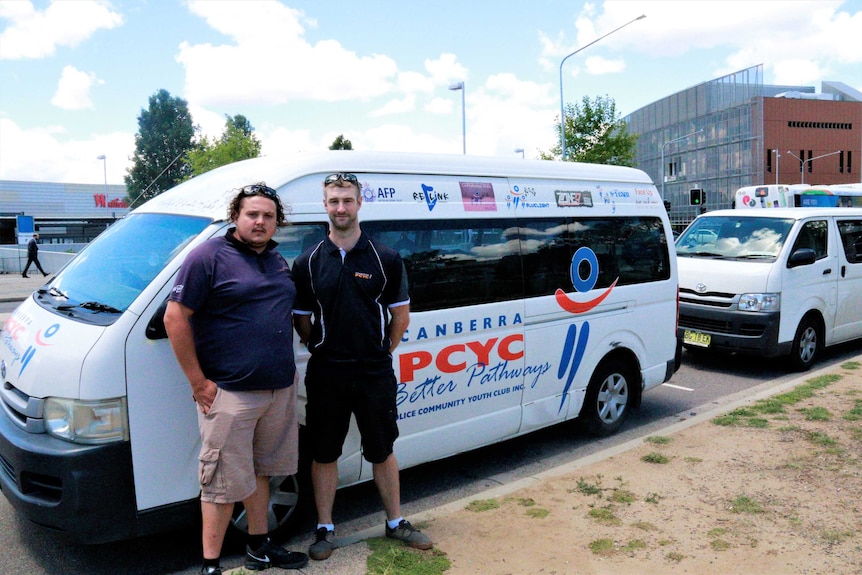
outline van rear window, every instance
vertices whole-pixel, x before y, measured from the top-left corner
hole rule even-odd
[[[408,272],[412,311],[424,311],[552,295],[558,288],[572,292],[571,265],[574,254],[580,247],[589,247],[595,254],[599,269],[595,289],[607,287],[616,280],[618,286],[665,280],[670,278],[669,250],[661,219],[649,217],[614,217],[608,218],[491,219],[404,221],[366,221],[361,225],[368,234],[400,252]],[[591,274],[589,269],[578,271],[583,278]]]

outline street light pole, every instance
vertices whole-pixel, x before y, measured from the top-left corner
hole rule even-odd
[[[106,157],[104,154],[97,156],[97,160],[98,159],[103,161],[104,186],[104,198],[105,202],[106,214],[107,215],[109,210],[108,205],[107,181],[106,178]]]
[[[565,56],[560,63],[559,70],[560,94],[560,108],[561,112],[560,119],[561,157],[561,161],[565,161],[566,154],[565,143],[565,120],[563,90],[563,75],[562,73],[563,65],[567,59],[612,34],[634,22],[642,19],[647,16],[644,14],[622,25]]]
[[[522,148],[518,148],[513,151],[516,153],[521,153],[523,159],[525,156],[525,150]]]
[[[665,175],[664,152],[667,145],[683,140],[695,135],[703,132],[703,128],[694,132],[688,134],[663,143],[661,149],[661,167],[660,171],[661,181],[661,199],[664,200],[665,198]]]
[[[814,160],[833,155],[840,153],[840,149],[839,151],[832,152],[804,160],[800,158],[788,150],[787,153],[789,154],[801,162],[801,184],[804,184],[805,164]]]
[[[773,149],[772,151],[775,155],[775,163],[776,185],[780,184],[779,183],[779,169],[778,171],[780,154],[778,149]]]
[[[462,98],[462,142],[463,154],[466,155],[466,120],[465,97],[465,83],[462,81],[453,84],[449,86],[449,90],[456,91],[460,90]]]

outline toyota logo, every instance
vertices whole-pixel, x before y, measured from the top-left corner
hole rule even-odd
[[[698,283],[695,287],[695,291],[698,293],[706,293],[707,289],[706,285],[702,283]]]

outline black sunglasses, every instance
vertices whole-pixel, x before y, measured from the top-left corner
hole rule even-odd
[[[356,175],[349,173],[335,173],[327,176],[324,181],[324,185],[328,185],[335,184],[340,180],[353,184],[358,186],[358,179]]]
[[[240,191],[240,195],[244,197],[251,196],[262,195],[271,199],[277,200],[279,199],[278,194],[275,190],[265,185],[258,184],[244,186]]]

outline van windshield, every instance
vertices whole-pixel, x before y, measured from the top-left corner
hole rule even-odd
[[[111,226],[83,250],[48,284],[37,292],[37,301],[72,317],[102,325],[113,323],[118,317],[165,266],[178,253],[212,221],[207,218],[160,214],[141,213],[129,215]]]
[[[773,261],[778,257],[793,223],[792,219],[769,218],[733,216],[707,216],[696,219],[680,236],[675,243],[678,256],[689,257],[703,257],[725,259],[743,259],[763,261]]]

